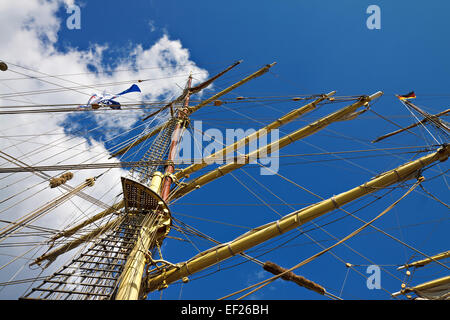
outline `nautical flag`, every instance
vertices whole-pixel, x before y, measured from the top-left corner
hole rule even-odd
[[[124,91],[116,95],[117,96],[118,96],[131,92],[141,92],[140,88],[135,84],[134,83],[131,87]]]
[[[411,91],[411,92],[405,95],[397,95],[397,97],[401,100],[413,99],[417,97],[416,96],[414,92],[415,91]]]
[[[82,108],[88,108],[97,109],[101,107],[102,106],[108,106],[112,109],[118,110],[122,108],[121,107],[120,103],[114,100],[112,99],[114,99],[125,94],[133,92],[141,92],[140,88],[135,84],[134,83],[131,87],[122,92],[112,96],[109,94],[104,93],[103,96],[95,94],[92,95],[85,106],[79,106]]]

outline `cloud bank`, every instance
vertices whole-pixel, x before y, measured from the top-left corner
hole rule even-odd
[[[109,91],[115,93],[125,89],[138,79],[153,79],[139,83],[143,94],[133,94],[122,102],[138,102],[145,100],[167,99],[180,93],[179,85],[185,81],[191,71],[199,82],[207,78],[208,73],[191,62],[189,51],[179,40],[173,40],[166,34],[148,48],[135,43],[126,57],[119,57],[113,68],[101,62],[108,45],[96,42],[88,51],[69,48],[63,52],[57,49],[59,29],[66,23],[56,16],[61,7],[74,2],[61,0],[47,1],[14,0],[0,2],[0,34],[3,42],[0,48],[0,59],[8,62],[9,70],[0,74],[0,107],[19,105],[85,103],[93,92]],[[16,158],[30,165],[40,165],[107,162],[109,154],[103,141],[121,133],[138,122],[142,113],[122,110],[115,113],[107,112],[95,114],[89,113],[70,118],[65,114],[26,114],[0,115],[0,150],[8,155],[7,159]],[[47,203],[66,191],[58,188],[50,189],[47,181],[31,173],[0,174],[0,220],[12,221]],[[61,229],[101,210],[87,201],[75,197],[32,224]],[[94,186],[84,191],[108,204],[113,204],[121,193],[120,178],[125,172],[120,169],[110,169],[100,177]],[[0,270],[0,282],[30,277],[37,273],[28,268],[27,261],[21,258]],[[5,247],[0,247],[0,267],[7,263],[15,256],[26,251],[32,247]],[[74,171],[74,178],[68,182],[72,186],[77,186],[87,178],[103,173],[105,170]],[[0,298],[16,298],[21,295],[26,287],[7,286],[0,289]],[[4,158],[0,158],[0,167],[17,166],[6,159],[3,153]],[[3,244],[24,241],[22,237],[4,240]],[[26,257],[38,256],[42,251],[31,251]],[[53,90],[43,94],[28,94],[34,91]],[[28,237],[29,241],[41,241],[46,240],[38,237]],[[108,132],[108,136],[94,133],[99,131]],[[47,172],[53,176],[63,172]],[[6,227],[6,223],[0,223],[0,228]]]

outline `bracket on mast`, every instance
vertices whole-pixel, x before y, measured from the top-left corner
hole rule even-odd
[[[158,270],[164,267],[169,266],[178,269],[180,269],[180,266],[177,265],[167,261],[163,259],[153,259],[153,258],[150,251],[146,256],[148,259],[150,265],[154,265],[157,270]],[[164,265],[162,266],[158,266],[157,263],[160,263]]]

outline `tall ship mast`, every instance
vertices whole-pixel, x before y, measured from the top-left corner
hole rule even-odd
[[[260,160],[313,135],[357,119],[371,108],[384,93],[379,91],[356,96],[337,96],[335,91],[296,97],[245,97],[227,98],[232,91],[270,71],[276,63],[266,65],[207,98],[203,98],[203,91],[242,62],[238,61],[205,81],[194,84],[192,74],[188,78],[180,95],[147,113],[140,121],[153,125],[118,144],[109,156],[120,161],[47,165],[33,164],[0,151],[0,155],[11,166],[0,168],[1,175],[32,173],[49,182],[49,188],[59,188],[61,194],[35,210],[21,214],[15,221],[3,221],[0,230],[0,242],[6,245],[26,231],[46,232],[43,227],[35,225],[41,217],[73,198],[78,198],[103,209],[47,236],[39,256],[28,258],[26,266],[42,272],[32,279],[15,279],[2,284],[4,288],[26,283],[27,287],[20,299],[77,300],[130,300],[147,299],[153,292],[161,292],[175,284],[188,285],[194,276],[236,257],[255,264],[270,278],[222,298],[238,297],[244,298],[279,278],[331,299],[341,299],[338,292],[332,292],[317,278],[313,280],[302,276],[299,268],[327,253],[364,231],[383,232],[374,223],[427,180],[426,172],[437,165],[444,165],[450,153],[448,142],[449,125],[444,119],[448,110],[431,115],[411,102],[411,96],[398,96],[400,102],[420,116],[413,124],[374,138],[374,143],[403,134],[420,126],[426,129],[430,127],[439,134],[439,140],[419,155],[398,165],[394,165],[349,189],[328,197],[321,198],[303,207],[281,215],[278,219],[261,225],[255,224],[247,231],[222,243],[181,222],[172,207],[178,200],[246,166],[256,163],[267,170]],[[319,252],[291,267],[271,261],[261,261],[250,252],[255,248],[294,232],[303,233],[302,229],[336,211],[355,217],[348,211],[347,206],[368,196],[396,188],[406,188],[403,196],[373,219],[358,219],[362,226],[322,248]],[[283,99],[300,105],[272,119],[254,131],[233,142],[216,148],[206,156],[186,164],[178,156],[186,133],[192,126],[192,115],[202,108],[218,108],[230,102],[247,102],[262,103],[272,100]],[[387,234],[393,241],[411,247],[420,258],[397,267],[411,278],[411,271],[432,264],[444,269],[448,275],[419,285],[403,281],[398,292],[391,292],[393,298],[448,299],[450,284],[446,260],[449,256],[449,251],[430,255],[405,244],[402,240]],[[74,175],[88,174],[91,169],[108,170],[112,168],[126,169],[120,180],[121,192],[115,203],[105,203],[89,194],[90,188],[100,182],[103,173],[96,176],[89,176],[78,186],[69,186]],[[166,239],[184,240],[172,235],[176,231],[201,236],[211,243],[211,247],[181,261],[173,261],[164,249]],[[289,124],[296,124],[325,104],[346,103],[344,106],[306,123],[272,141],[251,149],[250,145]],[[113,99],[129,92],[125,91],[112,98],[88,103],[86,112],[95,112],[107,108],[114,110],[121,106]],[[56,106],[52,106],[52,112],[79,112]],[[0,268],[4,268],[20,259],[16,257]],[[7,71],[7,65],[3,62],[0,70]],[[20,110],[25,113],[38,111],[30,109]],[[350,269],[355,266],[347,262],[346,267]],[[430,195],[447,207],[445,202]],[[129,155],[131,160],[122,160]],[[129,91],[138,90],[132,86]],[[66,261],[61,264],[62,255]]]

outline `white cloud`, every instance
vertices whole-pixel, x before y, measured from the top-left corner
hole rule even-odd
[[[200,82],[207,77],[207,72],[198,67],[190,59],[189,52],[179,40],[172,40],[166,34],[148,49],[137,43],[130,51],[128,57],[121,59],[112,70],[102,64],[103,52],[108,48],[102,43],[94,44],[90,50],[81,51],[74,48],[61,52],[56,48],[58,29],[66,24],[55,15],[61,5],[74,2],[69,0],[40,1],[16,0],[0,2],[0,35],[2,42],[0,49],[0,59],[9,62],[9,70],[0,74],[0,106],[30,104],[85,103],[95,89],[85,88],[55,93],[6,98],[1,98],[2,94],[59,88],[52,84],[28,79],[1,81],[3,79],[24,77],[17,72],[39,77],[44,75],[14,66],[18,65],[52,75],[75,74],[79,75],[64,78],[70,81],[50,77],[43,80],[67,87],[75,87],[79,84],[92,84],[111,83],[134,79],[160,79],[146,81],[138,84],[143,94],[133,96],[134,101],[168,98],[180,94],[179,85],[183,85],[191,71]],[[40,165],[103,162],[108,161],[109,154],[101,142],[93,140],[88,141],[84,136],[66,136],[62,123],[66,116],[62,114],[20,114],[14,115],[0,115],[0,150],[29,164]],[[13,220],[48,202],[61,194],[61,190],[47,188],[48,182],[30,173],[21,173],[13,175],[0,174],[0,219]],[[75,197],[34,224],[60,229],[75,218],[80,219],[86,214],[98,212],[90,203]],[[87,188],[85,192],[111,205],[121,191],[120,177],[125,171],[113,168],[100,178],[92,188]],[[117,111],[105,113],[97,113],[92,120],[111,136],[124,130],[137,121],[142,113]],[[74,171],[75,177],[68,183],[74,187],[89,177],[99,174],[105,170],[90,170],[86,171]],[[0,282],[9,280],[23,264],[21,259],[0,271]],[[29,248],[0,248],[0,267],[12,258],[5,254],[15,255]],[[11,287],[6,287],[0,293],[0,298],[15,298],[21,293]],[[107,87],[113,94],[128,87],[131,83]],[[35,274],[26,266],[16,278],[20,279]],[[0,167],[14,166],[0,158]],[[89,65],[96,67],[98,73],[89,72]],[[127,70],[118,72],[102,73],[115,70]],[[1,201],[16,194],[11,200]],[[53,176],[59,172],[49,172]],[[83,123],[77,125],[83,127]]]

